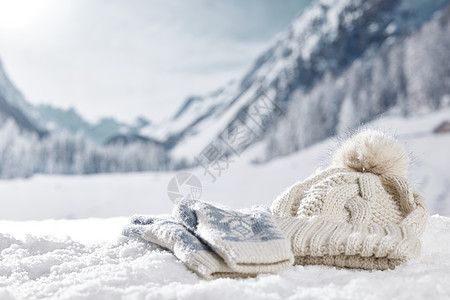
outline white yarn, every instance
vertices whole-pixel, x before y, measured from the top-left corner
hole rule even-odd
[[[404,148],[393,137],[374,130],[364,130],[347,140],[336,153],[331,167],[313,175],[309,178],[290,187],[275,200],[271,208],[273,213],[277,218],[278,225],[291,242],[296,264],[321,264],[342,267],[382,270],[392,268],[417,256],[420,250],[420,239],[427,220],[428,214],[424,199],[416,193],[406,177],[409,160]]]

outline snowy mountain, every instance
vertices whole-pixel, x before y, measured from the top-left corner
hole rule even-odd
[[[1,60],[0,62],[0,125],[4,125],[7,120],[11,119],[23,130],[34,133],[41,137],[47,134],[47,132],[35,119],[36,113],[33,107],[26,101],[21,93],[12,83],[5,72]]]
[[[39,105],[36,108],[40,123],[44,124],[47,130],[55,132],[67,131],[73,134],[82,134],[90,140],[98,144],[102,144],[107,142],[118,135],[131,134],[136,134],[142,128],[149,125],[151,122],[142,117],[138,117],[135,121],[129,124],[115,120],[114,118],[103,118],[94,123],[86,121],[74,108],[62,109],[47,105]]]
[[[224,154],[241,154],[253,147],[253,162],[263,162],[301,150],[327,138],[359,126],[389,111],[396,111],[405,116],[425,114],[450,105],[450,65],[442,62],[450,61],[450,0],[367,0],[319,0],[296,18],[287,30],[279,34],[272,44],[256,61],[252,68],[241,78],[208,95],[189,97],[172,118],[161,124],[153,124],[142,118],[131,124],[125,124],[112,119],[104,119],[95,124],[87,122],[74,110],[65,110],[47,106],[35,107],[28,103],[8,79],[0,64],[0,122],[12,119],[16,125],[7,125],[9,131],[24,130],[39,138],[22,137],[12,143],[12,134],[0,127],[0,134],[10,137],[0,144],[0,153],[11,169],[6,177],[27,176],[37,172],[71,174],[147,170],[162,170],[194,166],[210,146],[216,159]],[[18,151],[32,161],[39,157],[43,162],[35,161],[32,167],[25,166],[22,159],[16,155]],[[41,143],[38,139],[49,134],[53,137]],[[128,157],[124,162],[120,156],[128,152]],[[97,145],[87,145],[85,139]],[[0,175],[5,173],[5,168],[0,168]],[[134,150],[124,151],[125,146]]]
[[[14,85],[8,77],[0,60],[0,126],[5,123],[7,119],[12,119],[18,126],[22,130],[36,134],[41,137],[51,133],[56,133],[67,132],[71,134],[81,134],[93,142],[101,145],[117,135],[130,134],[135,134],[142,128],[149,125],[149,121],[142,117],[138,117],[135,121],[129,124],[118,121],[112,118],[104,118],[94,123],[86,121],[74,108],[62,109],[47,105],[34,106],[27,101],[19,90]]]
[[[36,173],[79,174],[88,174],[104,172],[125,172],[151,170],[166,170],[169,165],[164,145],[146,137],[139,136],[138,131],[150,123],[141,117],[131,124],[120,123],[111,118],[102,119],[97,124],[92,124],[86,121],[73,109],[64,110],[48,106],[34,106],[25,100],[22,94],[11,82],[0,63],[0,178],[28,177]],[[130,134],[135,134],[131,140]]]
[[[259,143],[261,152],[256,155],[257,161],[264,161],[299,150],[336,134],[358,126],[393,108],[397,108],[403,115],[413,115],[435,110],[450,104],[450,65],[442,62],[450,61],[450,7],[447,0],[388,0],[346,0],[332,1],[324,0],[317,2],[297,17],[289,28],[278,36],[271,46],[256,61],[253,67],[243,78],[208,96],[189,98],[173,118],[155,129],[146,131],[148,135],[165,142],[174,158],[182,158],[192,163],[197,155],[211,143],[223,144],[223,134],[239,127],[253,129],[246,147]],[[256,126],[252,113],[262,100],[274,113]]]

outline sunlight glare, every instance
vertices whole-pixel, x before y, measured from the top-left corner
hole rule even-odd
[[[46,12],[48,12],[49,8],[54,1],[52,0],[0,0],[0,30],[5,30],[10,31],[19,30],[31,26],[35,22],[40,19],[45,17]]]

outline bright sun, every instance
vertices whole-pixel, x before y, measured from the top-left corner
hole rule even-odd
[[[33,24],[37,20],[44,17],[49,8],[54,1],[52,0],[0,0],[0,29],[5,30],[15,30],[22,29]]]

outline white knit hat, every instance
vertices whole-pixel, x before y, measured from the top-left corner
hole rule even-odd
[[[278,224],[285,234],[291,241],[296,264],[320,264],[363,269],[385,269],[392,268],[418,255],[420,248],[420,238],[427,220],[428,214],[423,198],[417,194],[406,178],[409,159],[403,147],[393,137],[374,130],[364,130],[355,135],[344,143],[335,153],[331,167],[318,173],[302,182],[294,184],[275,200],[272,206],[272,212],[277,218]]]

